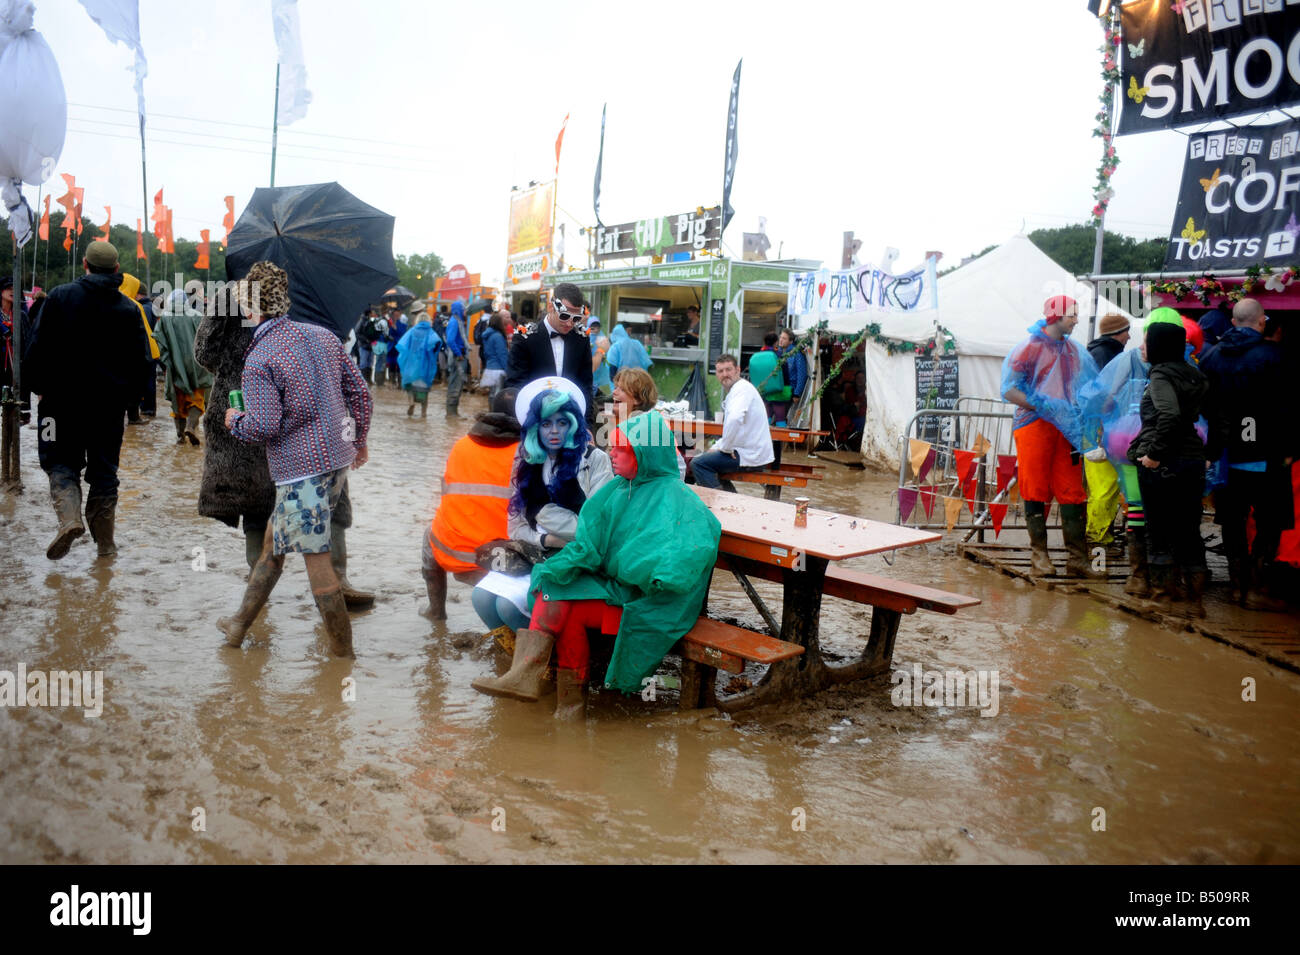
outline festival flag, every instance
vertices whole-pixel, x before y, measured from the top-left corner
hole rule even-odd
[[[175,241],[173,227],[173,210],[168,207],[166,222],[167,254],[175,254]]]
[[[90,17],[100,26],[111,41],[122,44],[134,51],[134,87],[137,97],[138,114],[142,129],[145,118],[145,107],[143,93],[143,81],[148,72],[147,62],[141,42],[138,9],[138,0],[80,0]]]
[[[73,242],[71,230],[69,229],[65,231],[65,238],[63,242],[63,247],[65,251],[71,250]]]
[[[972,450],[955,449],[954,454],[958,481],[964,485],[970,482],[976,472],[976,452]]]
[[[997,455],[996,489],[999,493],[1006,488],[1008,482],[1016,471],[1017,459],[1015,455]]]
[[[603,104],[602,111],[600,145],[594,179],[593,200],[593,205],[597,226],[603,229],[603,223],[600,218],[599,208],[603,162],[603,149],[606,113],[607,104]]]
[[[558,176],[558,172],[562,143],[569,119],[569,115],[567,112],[565,117],[555,143],[556,165],[556,176]]]
[[[79,236],[82,231],[82,222],[84,194],[84,187],[78,187],[75,189],[76,197],[76,202],[74,210],[74,227]]]
[[[962,486],[962,490],[963,498],[967,503],[971,514],[974,515],[975,509],[975,484],[973,479]]]
[[[278,62],[276,117],[280,125],[287,125],[304,117],[313,95],[306,87],[307,75],[302,49],[297,0],[272,0],[271,7]]]
[[[982,459],[991,446],[991,443],[978,431],[974,444],[974,455]]]
[[[109,241],[109,238],[111,226],[111,206],[105,206],[106,216],[106,220],[102,228],[100,239],[104,241]]]
[[[197,249],[198,253],[196,261],[194,264],[195,269],[210,269],[209,258],[210,244],[209,239],[210,231],[209,229],[200,230],[201,240],[198,244]]]
[[[934,485],[920,487],[920,499],[926,515],[927,520],[931,518],[935,502],[937,487]]]
[[[136,259],[138,260],[146,258],[143,242],[143,237],[142,220],[137,218],[137,238]]]
[[[47,194],[44,198],[44,211],[39,226],[38,238],[45,241],[49,240],[50,211],[51,195]]]
[[[234,207],[235,196],[224,196],[224,200],[227,212],[222,221],[224,230],[224,234],[221,245],[223,250],[227,247],[229,235],[235,224]]]
[[[60,197],[56,200],[65,210],[65,217],[71,215],[76,202],[76,193],[75,176],[67,173],[62,173],[60,177],[64,179],[68,191],[64,196]]]
[[[898,488],[898,497],[900,512],[900,523],[906,523],[909,519],[911,514],[914,509],[918,495],[918,490],[909,488]]]
[[[165,207],[163,203],[163,188],[160,188],[156,194],[154,200],[154,210],[151,218],[154,224],[156,232],[160,223],[162,223],[165,217]]]
[[[995,531],[995,540],[1000,534],[1008,507],[1006,503],[991,503],[989,506],[991,521]]]
[[[918,481],[923,480],[925,472],[929,468],[924,468],[933,447],[927,442],[916,439],[909,439],[909,460],[912,472]]]
[[[157,250],[166,254],[175,254],[174,239],[172,229],[172,220],[173,210],[164,206],[159,224],[154,228],[157,236]]]
[[[959,497],[944,496],[945,524],[947,531],[951,531],[955,525],[959,516],[963,500]]]
[[[738,148],[737,128],[738,124],[738,95],[743,57],[738,63],[733,76],[731,86],[727,118],[727,131],[725,149],[721,220],[721,230],[724,231],[734,215],[734,210],[729,202],[735,171]]]

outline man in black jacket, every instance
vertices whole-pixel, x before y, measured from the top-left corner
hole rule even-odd
[[[1117,313],[1109,313],[1101,319],[1098,329],[1099,336],[1087,344],[1087,351],[1096,364],[1099,371],[1114,358],[1123,352],[1130,335],[1130,324],[1128,319]]]
[[[118,485],[117,470],[124,429],[123,416],[128,407],[139,407],[139,385],[146,373],[151,354],[138,307],[118,290],[122,281],[116,247],[98,239],[89,245],[83,263],[86,275],[51,291],[42,312],[40,326],[23,368],[29,372],[31,391],[38,396],[38,454],[41,467],[47,472],[59,528],[46,554],[53,561],[65,556],[74,540],[86,531],[82,518],[81,472],[84,467],[88,491],[85,502],[85,517],[102,558],[115,554],[114,527]]]
[[[1211,386],[1204,406],[1209,428],[1206,457],[1216,463],[1226,448],[1228,465],[1227,485],[1216,494],[1216,521],[1221,525],[1234,589],[1238,589],[1241,605],[1254,609],[1279,610],[1282,605],[1258,592],[1267,579],[1283,531],[1293,525],[1290,471],[1294,415],[1285,405],[1287,390],[1281,349],[1262,335],[1267,315],[1255,299],[1243,298],[1233,307],[1232,328],[1203,356],[1200,366]],[[1253,508],[1257,532],[1252,546],[1247,546],[1247,519]]]
[[[586,303],[580,289],[572,283],[560,283],[553,291],[546,315],[542,321],[516,332],[509,354],[505,388],[519,388],[531,381],[550,375],[558,375],[572,381],[584,395],[591,395],[593,378],[591,353],[587,340],[579,330],[584,320],[583,308]],[[594,402],[588,402],[588,421],[594,421]]]

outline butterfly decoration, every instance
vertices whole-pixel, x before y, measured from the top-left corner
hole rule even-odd
[[[1143,56],[1145,51],[1145,38],[1142,38],[1138,44],[1127,44],[1130,57],[1135,58],[1139,58]]]
[[[1207,234],[1207,229],[1197,229],[1193,217],[1189,217],[1185,226],[1181,233],[1181,237],[1192,242],[1198,242],[1205,238]]]
[[[1280,292],[1284,291],[1289,283],[1290,275],[1288,271],[1282,271],[1271,274],[1267,277],[1264,284],[1267,291],[1276,292]]]
[[[1221,178],[1220,174],[1221,170],[1217,166],[1210,178],[1200,178],[1200,182],[1205,192],[1210,193],[1219,183]]]
[[[1292,212],[1287,223],[1283,226],[1283,231],[1293,238],[1300,237],[1300,223],[1298,223],[1294,212]]]
[[[1130,76],[1130,84],[1126,95],[1133,100],[1136,104],[1141,104],[1143,100],[1150,91],[1150,86],[1145,86],[1139,87],[1135,76]]]
[[[1184,12],[1185,4],[1184,0],[1176,0],[1171,5],[1171,9],[1175,14],[1182,15]]]

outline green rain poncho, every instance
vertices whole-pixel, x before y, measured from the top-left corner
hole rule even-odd
[[[642,679],[651,676],[672,646],[694,625],[701,611],[715,561],[721,530],[720,523],[698,496],[680,480],[674,437],[665,420],[656,411],[636,416],[622,427],[638,459],[638,472],[632,481],[616,476],[588,499],[580,511],[576,539],[532,571],[532,590],[548,600],[600,599],[623,608],[622,618],[604,685],[628,693],[642,691]]]

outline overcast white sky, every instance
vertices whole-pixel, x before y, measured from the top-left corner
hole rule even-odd
[[[503,274],[510,187],[553,174],[555,137],[566,112],[571,114],[559,174],[560,221],[593,225],[592,192],[602,102],[608,104],[601,214],[606,224],[675,213],[720,201],[728,85],[737,60],[743,56],[734,219],[724,239],[738,255],[742,234],[765,216],[773,250],[838,266],[842,231],[852,229],[864,242],[863,261],[877,260],[886,244],[900,248],[899,267],[911,266],[930,248],[945,252],[945,265],[1019,231],[1086,221],[1101,144],[1091,135],[1100,87],[1100,28],[1082,0],[763,2],[688,5],[611,2],[445,2],[300,0],[302,39],[313,102],[305,119],[281,129],[277,185],[336,180],[362,199],[396,216],[395,253],[433,253],[496,281]],[[275,55],[269,0],[140,0],[140,20],[150,71],[147,81],[149,194],[163,186],[179,235],[221,234],[222,196],[234,193],[238,214],[256,186],[268,184]],[[130,53],[110,42],[75,0],[36,0],[36,24],[57,56],[70,105],[67,141],[56,172],[72,172],[86,189],[85,211],[99,223],[108,204],[116,222],[131,224],[143,214]],[[1164,233],[1172,219],[1184,139],[1174,132],[1118,139],[1120,160],[1108,227],[1144,238]]]

